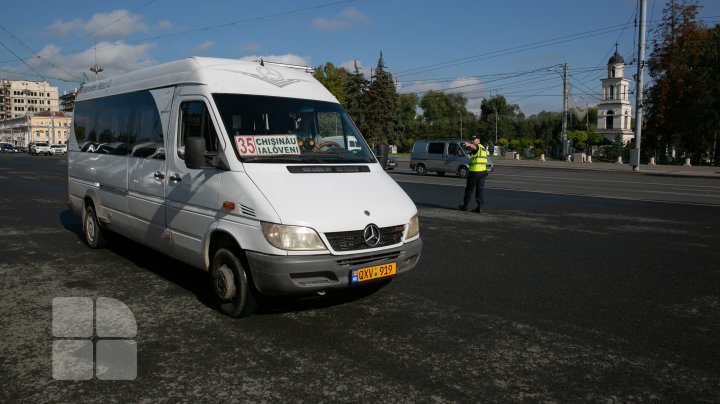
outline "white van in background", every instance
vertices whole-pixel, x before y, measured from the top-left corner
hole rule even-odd
[[[349,151],[362,150],[362,148],[359,144],[358,140],[354,136],[350,135],[345,137],[341,136],[333,136],[323,137],[321,141],[329,141],[336,142]]]
[[[321,84],[303,70],[227,59],[189,58],[85,84],[77,96],[68,151],[68,203],[72,210],[82,216],[84,238],[91,248],[103,247],[106,231],[119,233],[196,267],[210,271],[214,296],[221,311],[232,316],[249,315],[255,308],[258,295],[280,295],[314,293],[386,282],[417,265],[421,251],[417,210],[410,198],[384,171],[343,108]]]

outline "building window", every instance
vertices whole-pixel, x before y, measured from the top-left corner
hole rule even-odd
[[[608,110],[606,114],[606,129],[613,129],[614,112],[612,110]]]
[[[616,77],[616,71],[615,67],[612,67],[611,70],[611,77],[614,78]]]

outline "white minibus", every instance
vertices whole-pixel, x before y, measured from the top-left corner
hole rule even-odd
[[[304,70],[258,62],[192,57],[84,84],[76,99],[68,151],[68,205],[81,216],[85,243],[96,249],[108,242],[107,232],[118,233],[210,273],[217,307],[228,316],[244,316],[254,311],[260,295],[323,294],[327,291],[383,284],[418,264],[422,246],[416,206],[403,190],[385,172],[345,111],[329,91]]]

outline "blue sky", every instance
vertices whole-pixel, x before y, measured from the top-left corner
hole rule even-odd
[[[41,1],[6,3],[0,18],[0,78],[22,80],[46,80],[64,92],[78,86],[83,74],[95,77],[88,69],[96,63],[104,68],[100,78],[189,56],[203,56],[270,60],[313,66],[329,63],[350,68],[355,60],[367,75],[382,50],[387,69],[398,79],[398,91],[423,93],[433,89],[463,93],[469,100],[468,109],[477,113],[482,98],[502,93],[510,102],[519,104],[525,115],[562,109],[562,63],[569,63],[572,106],[595,105],[606,64],[618,44],[618,50],[627,62],[633,61],[637,38],[636,18],[639,0],[544,0],[465,1],[457,0],[301,0],[187,1],[183,0],[73,1]],[[700,18],[710,25],[720,23],[720,0],[701,0]],[[665,0],[647,0],[648,40],[652,41],[654,24],[661,18]],[[626,68],[626,78],[637,72],[635,64]]]

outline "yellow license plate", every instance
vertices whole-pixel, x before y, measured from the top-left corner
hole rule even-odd
[[[356,284],[375,279],[396,275],[397,273],[396,262],[365,268],[355,269],[351,271],[351,283]]]

